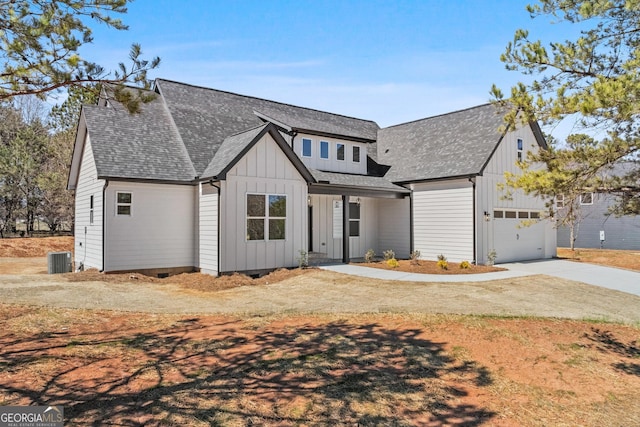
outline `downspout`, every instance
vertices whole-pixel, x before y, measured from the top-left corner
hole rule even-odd
[[[413,191],[412,189],[410,195],[409,193],[410,213],[410,247],[410,256],[415,251],[414,244],[414,212],[413,195]]]
[[[106,192],[109,182],[107,179],[103,187],[102,196],[102,255],[102,269],[100,272],[105,272],[105,267],[106,255],[105,257],[106,249],[106,226],[107,222],[106,207]]]
[[[294,150],[294,140],[298,133],[297,131],[292,130],[289,134],[291,137],[291,148],[293,152]]]
[[[469,177],[468,179],[472,184],[473,189],[472,190],[473,219],[472,223],[473,227],[473,264],[478,265],[477,258],[477,240],[476,231],[477,227],[476,226],[477,218],[476,195],[476,183],[474,177]]]

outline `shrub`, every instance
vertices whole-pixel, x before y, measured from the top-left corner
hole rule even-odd
[[[446,263],[447,259],[443,254],[441,254],[437,256],[438,261],[445,261]]]
[[[305,268],[309,266],[309,263],[308,252],[304,250],[299,250],[299,256],[297,259],[299,268]]]
[[[392,268],[396,268],[399,267],[399,263],[395,258],[391,258],[386,261],[386,262],[388,266]]]
[[[494,248],[487,254],[487,260],[488,260],[487,264],[490,265],[494,265],[495,261],[497,257],[497,254]]]
[[[376,255],[374,250],[372,249],[370,249],[365,253],[364,258],[366,263],[370,263],[374,261]]]
[[[419,259],[421,254],[419,250],[415,250],[411,252],[410,257],[410,264],[415,265],[419,265]]]
[[[462,261],[460,264],[460,268],[463,269],[469,269],[471,265],[470,264],[468,261]]]
[[[383,256],[385,261],[387,261],[391,259],[395,259],[395,253],[392,249],[388,249],[390,250],[383,251]]]
[[[447,259],[439,259],[437,262],[437,266],[444,270],[447,270],[448,268],[448,262],[445,260]]]

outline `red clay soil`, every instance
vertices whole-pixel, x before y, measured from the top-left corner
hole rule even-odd
[[[411,315],[305,315],[241,318],[229,316],[203,316],[191,317],[37,308],[0,305],[0,401],[4,405],[64,405],[66,425],[255,425],[278,426],[309,425],[403,425],[426,426],[457,425],[520,426],[575,425],[640,425],[640,407],[637,403],[637,392],[640,388],[640,339],[637,327],[574,321]]]

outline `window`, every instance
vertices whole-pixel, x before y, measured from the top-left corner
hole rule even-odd
[[[533,219],[539,219],[540,217],[540,213],[538,212],[533,211],[531,212],[530,213],[530,218]]]
[[[336,152],[337,160],[344,160],[345,158],[345,148],[344,144],[338,143],[337,146]]]
[[[360,227],[360,207],[359,203],[349,203],[349,237],[359,237],[360,235],[359,231]]]
[[[494,218],[499,219],[500,219],[504,217],[503,212],[502,210],[494,210]]]
[[[329,143],[326,141],[321,141],[320,144],[320,157],[323,159],[329,159]]]
[[[505,218],[509,218],[513,219],[516,218],[516,212],[514,211],[505,211]]]
[[[582,193],[580,196],[580,204],[583,205],[589,205],[593,204],[593,193],[591,192],[587,193]]]
[[[527,211],[519,211],[518,214],[518,218],[521,219],[528,219],[529,217],[529,215]]]
[[[360,147],[358,146],[353,146],[353,162],[358,163],[360,162]]]
[[[284,240],[286,235],[286,195],[247,194],[247,231],[246,236],[247,240]]]
[[[123,215],[130,216],[131,214],[132,197],[132,193],[124,192],[118,192],[116,196],[116,211],[117,215]]]
[[[562,194],[556,196],[556,207],[559,208],[563,208],[564,206],[564,195]]]
[[[517,140],[517,155],[518,161],[522,161],[523,155],[523,140],[519,138]]]
[[[306,139],[302,139],[302,156],[305,157],[311,157],[312,155],[312,139],[308,139],[304,138]]]
[[[89,213],[90,225],[93,225],[94,219],[94,196],[92,195],[90,195],[90,209]]]

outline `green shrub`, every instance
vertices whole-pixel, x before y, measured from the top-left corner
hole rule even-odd
[[[386,261],[386,262],[388,266],[392,268],[396,268],[399,267],[399,263],[395,258],[391,258]]]
[[[439,259],[437,262],[437,266],[444,270],[448,270],[448,261],[447,263],[446,259]]]
[[[365,253],[364,258],[366,263],[370,263],[374,261],[376,255],[374,250],[372,249],[370,249]]]
[[[471,265],[468,261],[462,261],[460,264],[460,268],[463,269],[469,269]]]

